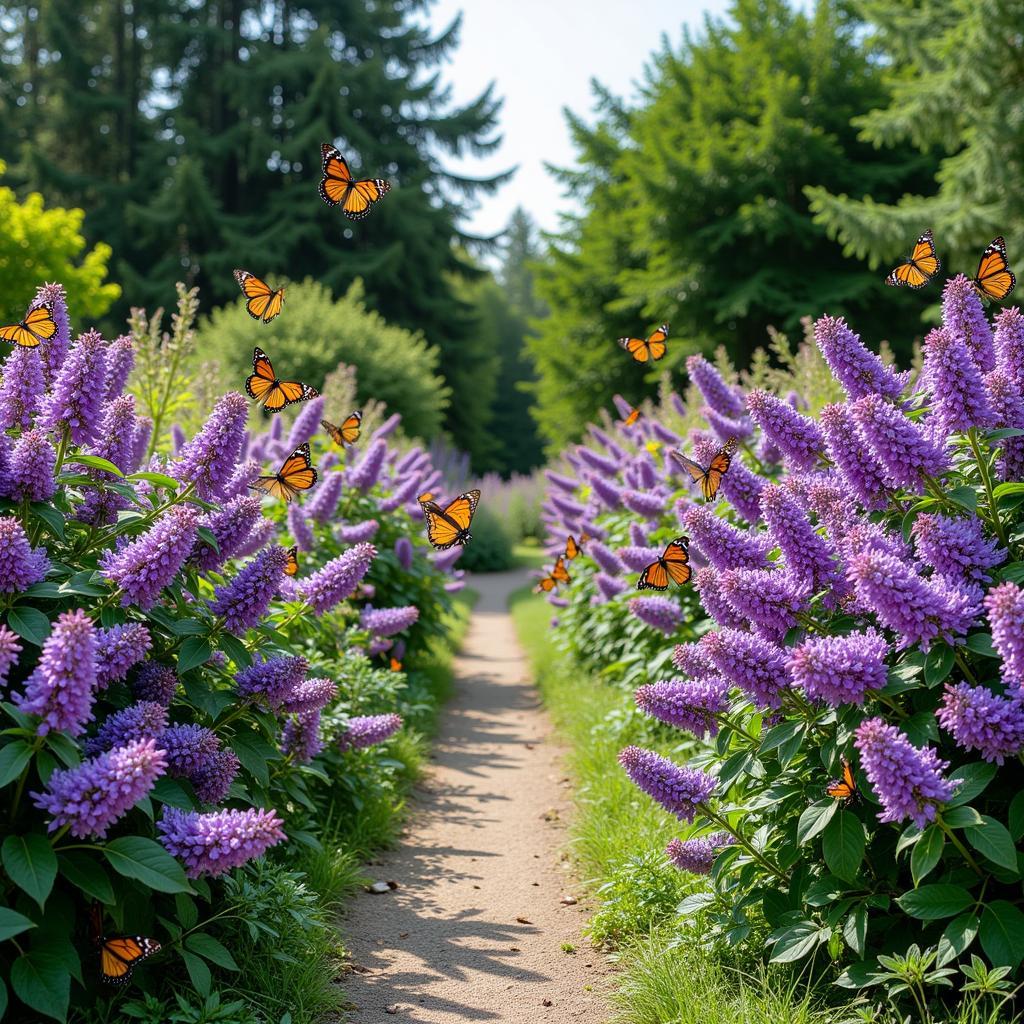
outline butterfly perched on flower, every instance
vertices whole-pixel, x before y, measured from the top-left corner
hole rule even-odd
[[[540,580],[534,590],[534,592],[549,592],[555,588],[558,584],[571,582],[571,578],[566,569],[563,556],[559,556],[549,574]]]
[[[246,270],[234,269],[233,274],[247,300],[245,308],[252,318],[265,324],[269,323],[279,315],[283,308],[284,288],[273,290],[261,279]]]
[[[427,525],[427,538],[437,550],[445,550],[457,544],[464,545],[471,539],[470,526],[479,501],[481,492],[475,489],[459,495],[443,509],[433,500],[433,496],[429,492],[420,496],[419,500]]]
[[[844,755],[841,760],[842,766],[842,773],[840,777],[830,781],[825,791],[826,795],[838,801],[846,801],[851,802],[857,799],[859,795],[859,790],[850,763]]]
[[[360,435],[362,416],[361,411],[355,411],[348,416],[339,427],[326,420],[321,420],[321,425],[331,438],[333,442],[339,446],[344,447],[354,444],[358,439]]]
[[[619,345],[627,351],[637,363],[642,363],[660,360],[666,354],[667,348],[666,342],[669,334],[669,327],[668,323],[664,323],[646,339],[630,337],[623,337],[618,339]]]
[[[301,445],[286,459],[277,473],[259,477],[248,486],[252,489],[259,490],[288,502],[299,493],[310,488],[317,482],[318,474],[311,464],[309,442]]]
[[[319,195],[330,206],[341,205],[343,214],[351,220],[360,220],[367,217],[373,206],[392,189],[389,181],[379,178],[357,180],[353,178],[346,160],[334,146],[322,143],[322,160],[323,178],[319,185]]]
[[[638,409],[632,408],[629,414],[620,422],[623,427],[629,427],[635,424],[640,417],[641,413]]]
[[[299,566],[298,557],[298,549],[296,545],[287,550],[287,560],[284,571],[286,575],[293,577],[297,575]]]
[[[1001,301],[1007,297],[1015,287],[1016,279],[1009,267],[1005,241],[1001,236],[994,239],[985,249],[980,260],[977,272],[972,282],[979,293],[988,298]]]
[[[668,589],[670,581],[682,586],[691,578],[688,550],[689,539],[685,536],[680,536],[669,543],[660,557],[643,569],[637,584],[637,589],[642,590],[646,589],[663,590]]]
[[[128,983],[137,964],[160,950],[162,945],[154,939],[140,936],[123,935],[105,936],[103,930],[103,911],[100,903],[97,901],[92,904],[90,911],[90,938],[94,946],[98,948],[100,956],[100,974],[103,982],[119,986]]]
[[[729,468],[738,443],[736,437],[731,437],[714,456],[706,469],[677,450],[672,450],[670,454],[679,465],[688,471],[693,481],[699,483],[705,501],[710,501],[716,498],[722,479]]]
[[[270,359],[262,349],[255,347],[253,357],[253,373],[246,379],[245,388],[250,397],[262,405],[265,411],[275,414],[289,405],[305,401],[319,396],[318,390],[312,387],[296,381],[284,381],[277,377]]]
[[[578,557],[582,550],[580,545],[584,542],[581,534],[581,542],[578,544],[572,534],[567,537],[564,554],[564,558],[571,561]]]
[[[0,340],[27,348],[37,347],[41,342],[51,339],[57,333],[57,325],[53,318],[52,304],[42,303],[30,308],[22,321],[17,324],[0,327]]]
[[[941,264],[936,254],[932,231],[928,229],[919,236],[911,254],[904,262],[895,267],[885,279],[885,283],[891,286],[906,286],[915,289],[923,288],[940,270]]]

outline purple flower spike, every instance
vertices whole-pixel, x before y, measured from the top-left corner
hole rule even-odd
[[[713,567],[720,569],[739,568],[762,568],[767,566],[767,555],[771,548],[771,542],[764,536],[753,531],[741,531],[703,505],[684,506],[681,502],[677,507],[677,514],[692,543]]]
[[[629,588],[627,583],[600,570],[594,577],[595,583],[601,595],[605,601],[611,600],[619,594]]]
[[[1024,389],[1024,315],[1017,306],[998,311],[995,317],[996,330],[994,339],[996,358],[996,368],[1009,376],[1016,384],[1019,389]]]
[[[212,730],[196,724],[182,724],[168,727],[160,737],[160,745],[166,752],[168,774],[174,777],[188,778],[205,766],[208,760],[220,750],[220,741]]]
[[[646,624],[660,631],[667,636],[672,635],[678,628],[684,615],[678,603],[672,598],[657,596],[641,596],[631,600],[628,604],[630,612]]]
[[[14,446],[4,482],[5,493],[15,501],[49,501],[54,495],[56,488],[54,477],[56,453],[44,431],[33,429],[23,433]]]
[[[346,524],[341,524],[336,531],[337,538],[340,542],[354,544],[365,543],[374,537],[379,527],[378,520],[370,519],[360,523]]]
[[[85,753],[90,756],[105,752],[113,748],[125,746],[132,742],[144,739],[159,739],[167,727],[167,707],[160,703],[143,701],[134,704],[107,717],[94,736],[87,740],[85,747]]]
[[[722,377],[716,368],[702,356],[694,355],[687,358],[686,366],[690,379],[698,388],[708,406],[721,415],[737,420],[742,419],[746,413],[742,403],[734,390]]]
[[[219,499],[236,466],[243,441],[248,413],[248,401],[239,392],[229,392],[221,398],[199,433],[185,445],[175,469],[176,478],[194,484],[196,493],[202,500],[213,501]]]
[[[637,707],[646,714],[675,727],[689,731],[700,738],[717,736],[719,729],[719,717],[727,711],[729,684],[721,678],[713,677],[709,679],[681,679],[665,680],[639,687],[634,694]]]
[[[215,589],[214,598],[210,605],[211,614],[224,619],[226,629],[233,634],[243,633],[257,624],[266,614],[279,588],[288,559],[287,551],[278,545],[261,552],[241,569],[230,582]]]
[[[674,664],[679,671],[687,676],[698,679],[709,679],[715,677],[717,672],[715,665],[699,642],[690,642],[683,644],[679,644],[674,647],[672,659]]]
[[[855,524],[857,520],[857,513],[853,496],[840,475],[834,473],[834,479],[813,480],[807,487],[808,506],[815,512],[819,523],[825,527],[829,536],[835,540],[841,540]]]
[[[687,840],[674,839],[669,842],[665,851],[671,863],[680,870],[695,874],[710,875],[718,849],[735,843],[735,839],[729,832],[719,831],[704,837]]]
[[[994,368],[995,360],[992,330],[985,316],[981,301],[973,284],[965,275],[961,274],[948,280],[943,291],[943,326],[951,335],[964,343],[977,366],[984,373]]]
[[[986,375],[985,381],[991,403],[996,416],[996,427],[1001,428],[1009,428],[1020,429],[1024,428],[1024,397],[1018,384],[1005,370],[997,369]],[[1024,435],[1001,439],[1002,454],[1000,458],[1000,473],[1003,480],[1014,481],[1024,477]]]
[[[630,545],[617,549],[616,555],[631,572],[639,572],[659,557],[661,553],[660,549],[643,546]]]
[[[786,402],[762,390],[754,390],[747,396],[747,405],[751,416],[764,433],[782,452],[787,461],[797,469],[810,470],[817,464],[820,455],[826,448],[824,437],[815,421],[797,412]]]
[[[835,377],[843,386],[850,399],[857,399],[866,394],[876,394],[893,399],[898,399],[903,389],[903,382],[897,374],[883,363],[880,357],[867,348],[841,317],[823,316],[814,325],[814,336],[818,346]]]
[[[290,452],[311,440],[320,428],[320,423],[324,414],[325,398],[319,396],[303,404],[294,421],[288,437],[287,446]]]
[[[18,657],[23,648],[17,635],[6,626],[0,624],[0,686],[6,684],[10,669],[18,664]]]
[[[613,482],[607,480],[597,473],[589,473],[586,478],[593,492],[600,502],[609,510],[617,508],[621,503],[621,489]]]
[[[988,570],[1002,563],[1006,557],[1006,551],[993,539],[985,539],[980,521],[975,517],[954,519],[940,514],[920,514],[915,521],[912,530],[918,558],[952,583],[981,582],[989,576]]]
[[[40,415],[40,424],[59,433],[66,430],[74,443],[80,446],[89,443],[93,438],[99,425],[101,407],[106,391],[106,346],[99,332],[89,331],[79,336],[59,371],[50,394],[44,402]]]
[[[412,543],[408,537],[402,536],[397,539],[394,546],[394,552],[398,563],[400,567],[407,571],[411,569],[414,553],[414,549]]]
[[[665,510],[665,499],[657,492],[645,492],[628,489],[623,489],[621,499],[626,508],[647,519],[658,519]]]
[[[134,344],[131,335],[121,335],[107,345],[106,362],[107,371],[105,401],[109,402],[121,396],[133,368],[135,360]]]
[[[863,705],[867,690],[881,690],[886,684],[888,671],[885,659],[890,647],[883,637],[873,630],[862,633],[854,633],[844,636],[830,636],[808,639],[790,652],[788,662],[794,685],[803,689],[806,695],[813,700],[820,700],[835,707],[845,704]]]
[[[983,600],[988,616],[994,645],[1002,659],[1001,678],[1007,686],[1017,691],[1018,695],[1024,694],[1024,591],[1014,583],[1007,581],[991,589]]]
[[[139,670],[131,686],[133,694],[137,700],[155,702],[165,706],[169,706],[176,692],[178,684],[178,674],[169,666],[154,662],[146,662]]]
[[[324,747],[320,734],[321,715],[318,711],[313,713],[292,717],[287,720],[282,730],[280,742],[282,753],[291,757],[296,764],[308,764]]]
[[[107,628],[102,628],[97,631],[97,687],[104,690],[110,683],[123,680],[131,668],[143,660],[151,647],[151,640],[148,628],[141,623],[130,623]]]
[[[104,406],[102,419],[96,442],[90,447],[89,454],[101,457],[113,463],[123,474],[131,471],[134,435],[136,423],[135,408],[135,398],[131,395],[121,395]],[[110,472],[90,470],[98,479],[116,480],[116,476]]]
[[[720,626],[736,628],[745,628],[749,621],[737,612],[729,602],[723,591],[721,578],[719,572],[710,566],[705,566],[694,573],[694,585],[699,594],[702,606],[709,616]]]
[[[137,471],[142,465],[152,435],[153,423],[148,417],[138,416],[133,440],[133,448],[131,466],[133,472]]]
[[[399,730],[403,724],[402,718],[398,714],[391,713],[378,715],[354,717],[350,719],[343,734],[339,737],[338,744],[342,751],[361,749],[376,745],[383,742]]]
[[[719,441],[725,442],[734,437],[741,439],[747,438],[754,432],[749,419],[731,419],[723,416],[710,407],[704,406],[703,413],[708,424],[717,436]]]
[[[863,721],[856,731],[855,745],[860,753],[862,766],[883,809],[877,816],[881,822],[898,822],[909,818],[921,829],[936,817],[937,806],[947,802],[953,797],[954,785],[941,775],[948,763],[940,760],[935,751],[929,748],[918,750],[899,729],[886,723],[880,717]]]
[[[230,750],[218,750],[209,757],[189,778],[198,799],[201,803],[216,804],[225,799],[240,768],[240,762],[236,754]]]
[[[68,825],[75,838],[105,837],[107,830],[148,793],[165,769],[164,753],[151,738],[134,741],[88,760],[73,768],[52,772],[45,792],[32,794],[35,805],[52,815],[47,831],[51,832]]]
[[[238,695],[247,698],[263,698],[274,709],[280,708],[293,692],[301,686],[305,679],[309,666],[305,658],[299,656],[275,657],[263,662],[257,662],[236,674],[236,684]]]
[[[65,287],[58,283],[48,283],[37,290],[33,305],[45,303],[52,307],[52,315],[57,327],[57,331],[53,338],[40,347],[45,382],[48,387],[52,386],[67,356],[70,346],[70,325],[67,310]]]
[[[635,746],[629,746],[620,752],[618,759],[631,781],[680,820],[691,822],[700,808],[714,793],[716,784],[713,778],[701,771],[680,766],[652,751]]]
[[[393,636],[410,628],[419,618],[419,608],[413,605],[400,607],[376,609],[369,606],[363,609],[360,618],[360,624],[362,628],[377,636],[386,637]]]
[[[377,552],[372,544],[364,543],[356,545],[340,556],[333,559],[317,572],[304,579],[299,585],[299,594],[313,609],[318,614],[322,614],[352,595],[359,583],[367,573]]]
[[[219,509],[213,510],[202,517],[199,524],[211,531],[217,542],[216,550],[199,537],[190,555],[190,559],[203,572],[215,571],[227,560],[240,551],[256,526],[260,523],[262,514],[260,499],[254,496],[242,495],[231,499]],[[289,507],[289,512],[296,507],[293,502]]]
[[[827,590],[834,592],[834,599],[841,597],[847,586],[836,563],[834,548],[818,534],[807,518],[803,510],[781,485],[769,484],[762,490],[761,509],[772,540],[781,549],[788,573],[812,592]]]
[[[707,634],[699,641],[700,652],[709,659],[717,671],[742,690],[761,708],[776,708],[780,706],[782,693],[791,686],[786,649],[756,635],[731,629],[725,629]]]
[[[971,687],[965,682],[954,686],[946,684],[942,707],[935,713],[941,726],[952,735],[957,745],[965,750],[978,750],[985,760],[1002,765],[1006,757],[1015,757],[1024,750],[1024,706],[1019,699],[1010,699],[997,695],[983,686]]]
[[[5,430],[15,427],[25,429],[31,426],[33,418],[40,408],[44,391],[43,369],[39,354],[35,349],[15,347],[3,364],[3,379],[0,385],[0,429]]]
[[[238,497],[247,495],[249,491],[249,486],[261,473],[261,467],[260,462],[250,456],[250,457],[238,463],[229,479],[223,488],[221,501],[225,502]],[[293,507],[294,503],[290,503],[289,508]]]
[[[336,697],[338,692],[336,684],[331,680],[323,678],[314,678],[305,680],[295,686],[281,706],[281,710],[288,713],[295,713],[301,716],[320,711]]]
[[[438,570],[443,573],[447,573],[452,569],[463,553],[464,549],[462,545],[457,545],[447,550],[440,552],[435,552],[430,556],[433,563]]]
[[[305,504],[305,511],[310,518],[320,523],[326,523],[334,517],[343,489],[345,481],[344,473],[337,471],[331,471],[323,474],[312,499]]]
[[[875,457],[884,469],[887,483],[891,486],[912,489],[920,487],[922,473],[938,477],[949,468],[949,461],[943,449],[927,438],[923,431],[895,406],[874,395],[867,395],[852,405],[852,412]]]
[[[314,532],[302,508],[295,502],[289,503],[287,516],[289,531],[299,550],[307,553],[313,549],[315,541]]]
[[[784,631],[796,624],[795,614],[803,608],[804,603],[801,591],[789,574],[776,570],[746,569],[731,569],[722,571],[720,578],[721,592],[739,616],[764,629]]]
[[[971,357],[964,341],[944,328],[929,332],[923,347],[924,359],[922,378],[930,390],[934,418],[937,422],[937,429],[943,437],[952,432],[965,432],[973,427],[988,428],[994,424],[996,417],[989,400],[981,373]]]
[[[592,540],[589,544],[588,554],[601,569],[610,576],[616,576],[624,572],[624,567],[615,553],[598,541]]]
[[[387,451],[387,443],[383,440],[378,440],[371,443],[357,463],[347,471],[347,483],[363,493],[368,492],[378,481]]]
[[[255,554],[267,544],[275,534],[275,525],[273,521],[259,518],[249,533],[240,543],[234,554],[235,558],[247,557]]]
[[[187,876],[193,878],[204,875],[217,876],[260,856],[268,849],[287,837],[281,828],[282,822],[274,811],[251,808],[243,810],[228,810],[207,814],[165,807],[162,818],[157,824],[161,845],[184,863]]]
[[[607,480],[613,480],[618,475],[619,465],[614,459],[601,455],[588,448],[581,446],[575,451],[578,458],[590,469]]]
[[[33,584],[42,581],[50,566],[45,547],[32,548],[21,524],[16,517],[0,517],[0,593],[21,593]]]

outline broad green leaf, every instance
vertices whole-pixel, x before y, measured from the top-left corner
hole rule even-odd
[[[803,845],[824,829],[832,819],[839,807],[838,803],[830,798],[815,803],[806,808],[801,815],[798,823],[797,832],[798,844]]]
[[[279,751],[266,741],[263,737],[252,731],[240,731],[230,739],[230,745],[244,768],[264,787],[269,784],[269,771],[268,762],[279,758]]]
[[[124,478],[123,472],[113,463],[108,460],[98,456],[77,454],[68,458],[68,463],[82,465],[93,469],[110,473],[120,478]]]
[[[1019,965],[1024,954],[1024,913],[1010,902],[1003,900],[997,900],[984,907],[978,932],[980,944],[994,966],[1007,965],[1014,969]]]
[[[158,843],[140,836],[126,836],[114,840],[104,848],[104,855],[116,872],[126,877],[137,879],[155,890],[168,893],[191,892],[191,888],[180,864]]]
[[[676,908],[676,912],[682,916],[686,917],[696,913],[713,904],[716,900],[716,894],[708,892],[699,892],[687,896],[680,902]]]
[[[925,660],[924,676],[926,684],[930,687],[937,685],[946,679],[952,670],[955,662],[955,651],[946,644],[936,644],[930,650]]]
[[[222,633],[218,640],[218,646],[235,664],[238,669],[246,668],[252,664],[252,657],[242,641],[228,633]]]
[[[859,956],[863,956],[866,943],[867,928],[868,920],[866,907],[861,903],[846,919],[843,926],[843,935],[850,948]]]
[[[953,797],[946,806],[955,807],[968,802],[985,790],[996,774],[996,765],[988,762],[976,762],[955,769],[952,774],[952,781],[960,780],[960,784],[955,789]]]
[[[975,633],[968,637],[966,641],[966,647],[971,651],[982,656],[992,658],[999,658],[1000,656],[993,644],[992,638],[990,633]]]
[[[771,963],[787,963],[797,961],[808,955],[823,941],[827,938],[828,933],[812,922],[805,920],[789,927],[779,934],[773,946],[773,955],[770,960]]]
[[[982,818],[979,812],[972,806],[960,806],[945,810],[942,815],[943,822],[952,829],[961,829],[982,825]]]
[[[846,810],[840,810],[827,825],[823,832],[822,847],[825,861],[830,870],[839,877],[849,881],[855,880],[864,855],[866,840],[863,824],[857,816]]]
[[[181,809],[190,810],[194,808],[194,802],[178,780],[164,776],[156,780],[149,794],[151,798],[167,805]]]
[[[15,994],[27,1005],[38,1012],[60,1021],[65,1021],[69,1000],[71,975],[60,958],[47,952],[34,951],[18,958],[11,967],[10,982]]]
[[[182,636],[202,636],[207,633],[209,626],[198,619],[192,618],[186,618],[184,619],[172,619],[169,624],[170,629],[177,635]]]
[[[32,746],[23,740],[16,740],[0,748],[0,787],[4,786],[20,776],[25,767],[30,761],[32,754]]]
[[[1017,855],[1014,842],[1008,830],[997,819],[983,814],[981,825],[964,829],[964,835],[972,847],[992,862],[1013,872],[1017,872]]]
[[[1024,494],[1024,483],[1018,482],[1005,482],[997,485],[993,491],[993,495],[997,500],[1003,497]]]
[[[155,486],[177,492],[180,482],[164,474],[146,471],[142,471],[131,474],[128,479],[133,480],[144,480],[150,482]]]
[[[983,438],[987,441],[999,440],[1011,437],[1015,437],[1024,435],[1024,430],[1017,428],[1001,428],[986,433]]]
[[[179,924],[186,930],[195,927],[198,921],[198,909],[194,898],[186,894],[181,893],[174,895],[176,916]]]
[[[35,900],[42,909],[53,886],[57,871],[57,859],[49,840],[37,833],[30,833],[23,836],[8,835],[0,849],[0,858],[7,873],[15,884]]]
[[[192,933],[185,941],[185,948],[229,971],[238,971],[239,967],[227,948],[214,937],[206,933]]]
[[[0,941],[6,940],[36,926],[35,922],[21,914],[7,907],[0,907]]]
[[[954,919],[946,928],[939,941],[937,966],[941,967],[957,957],[967,949],[977,935],[980,919],[974,912],[969,912]]]
[[[190,670],[203,664],[208,661],[212,653],[212,647],[207,639],[196,636],[189,636],[184,641],[179,651],[177,669],[179,676],[183,675]]]
[[[107,905],[113,905],[115,901],[115,894],[108,875],[95,856],[90,851],[80,850],[70,850],[58,854],[58,863],[62,876],[88,895]]]
[[[65,520],[60,510],[49,504],[41,502],[33,502],[30,506],[30,514],[44,521],[56,537],[63,541],[65,537]]]
[[[41,647],[51,632],[51,624],[47,616],[36,608],[25,606],[12,608],[8,615],[8,625],[15,633],[36,646]]]
[[[179,951],[193,985],[197,992],[205,998],[209,995],[212,983],[212,976],[209,968],[202,958],[181,948]]]
[[[976,511],[978,498],[976,490],[970,486],[965,485],[948,491],[945,496],[949,499],[972,512]]]
[[[904,911],[912,917],[919,920],[937,920],[962,913],[974,900],[969,891],[959,886],[947,884],[929,884],[902,894],[896,901]]]
[[[941,858],[945,842],[945,835],[937,825],[930,825],[922,834],[913,849],[911,856],[911,868],[914,884],[918,885],[935,867]]]

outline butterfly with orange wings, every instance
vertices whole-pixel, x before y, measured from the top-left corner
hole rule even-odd
[[[285,381],[277,377],[270,359],[262,349],[255,347],[253,357],[253,373],[246,379],[245,386],[247,393],[269,413],[276,413],[290,405],[302,402],[319,396],[318,390],[297,381]]]
[[[641,415],[640,411],[634,407],[628,415],[621,422],[622,427],[629,427],[635,424]]]
[[[623,337],[618,339],[619,345],[627,351],[637,363],[660,360],[666,354],[667,348],[666,342],[669,334],[669,327],[668,323],[664,323],[646,339],[630,337]]]
[[[534,592],[549,592],[554,589],[561,583],[567,583],[571,582],[571,578],[566,569],[563,556],[559,556],[549,574],[540,580],[534,590]]]
[[[287,560],[284,571],[286,575],[293,577],[297,575],[299,567],[298,556],[298,549],[296,545],[287,550]]]
[[[825,790],[826,795],[838,801],[853,802],[859,797],[859,790],[850,763],[844,755],[841,759],[842,765],[842,773],[840,778],[831,780]]]
[[[357,180],[353,178],[346,160],[334,146],[322,143],[322,158],[323,178],[319,185],[319,195],[330,206],[341,205],[343,214],[351,220],[360,220],[368,216],[373,206],[392,189],[389,181],[379,178]]]
[[[26,348],[33,348],[50,339],[57,333],[57,325],[53,318],[53,309],[51,304],[43,303],[30,308],[22,321],[17,324],[0,327],[0,340]]]
[[[663,590],[668,589],[670,581],[682,586],[691,578],[688,551],[689,538],[681,535],[669,543],[660,557],[643,569],[637,584],[637,589],[642,590],[646,589]]]
[[[311,464],[309,442],[301,445],[286,459],[277,473],[273,475],[260,476],[253,482],[249,484],[250,489],[259,490],[288,502],[292,500],[297,494],[312,487],[317,482],[318,476],[316,469]]]
[[[234,269],[233,274],[246,299],[246,310],[253,319],[268,324],[282,312],[284,297],[284,288],[273,290],[261,279],[246,270]]]
[[[457,544],[464,545],[471,539],[470,526],[479,501],[481,492],[475,489],[459,495],[443,509],[433,499],[433,495],[428,493],[420,495],[418,499],[427,523],[427,537],[436,550],[445,550]]]
[[[670,451],[672,457],[680,466],[688,471],[693,481],[699,483],[705,501],[711,501],[715,499],[724,476],[729,468],[738,443],[736,437],[731,437],[712,459],[707,469],[677,450]]]
[[[578,557],[582,550],[581,544],[584,543],[583,535],[581,535],[581,540],[578,544],[573,535],[567,537],[564,554],[564,558],[571,561]]]
[[[403,666],[400,660],[392,656],[390,659],[390,670],[393,672],[397,672],[401,671]]]
[[[90,912],[90,937],[93,944],[98,948],[100,956],[100,974],[103,982],[114,985],[123,985],[129,982],[136,965],[161,949],[161,944],[154,939],[139,936],[123,935],[106,936],[103,932],[103,912],[99,901],[93,903]]]
[[[932,232],[929,228],[919,236],[911,254],[904,262],[895,267],[885,279],[885,283],[891,286],[907,286],[913,289],[923,288],[940,270],[941,264],[936,254]]]
[[[355,443],[360,435],[362,416],[361,411],[355,411],[346,418],[340,426],[333,424],[326,420],[321,420],[321,425],[335,444],[341,447],[346,447]]]
[[[1014,289],[1016,282],[1015,277],[1009,267],[1005,241],[1001,236],[993,240],[985,249],[980,260],[977,272],[972,282],[979,293],[984,297],[1000,301],[1006,298]]]

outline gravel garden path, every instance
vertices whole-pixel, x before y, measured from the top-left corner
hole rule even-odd
[[[580,935],[587,909],[575,886],[564,851],[571,794],[551,726],[533,685],[507,609],[508,596],[529,579],[525,571],[475,576],[470,584],[480,595],[463,648],[454,665],[455,694],[443,713],[428,776],[412,795],[412,812],[400,844],[372,863],[366,871],[377,881],[398,884],[379,894],[362,893],[352,902],[342,926],[351,954],[351,972],[343,977],[355,1024],[404,1020],[442,1024],[461,1022],[604,1022],[609,1015],[602,993],[607,989],[609,966]]]

